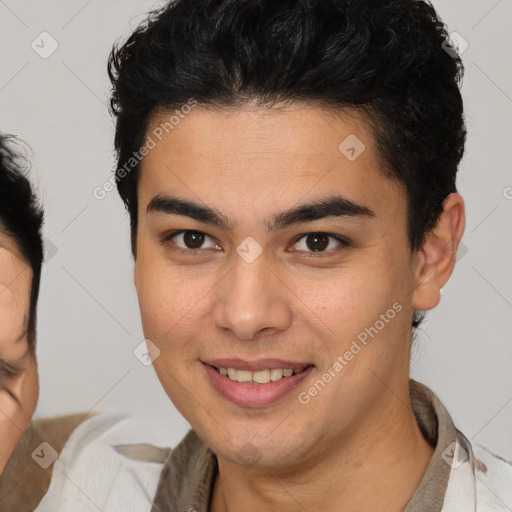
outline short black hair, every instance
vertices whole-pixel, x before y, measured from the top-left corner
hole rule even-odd
[[[41,232],[43,223],[43,211],[32,189],[31,183],[25,174],[29,164],[20,151],[15,151],[14,145],[21,143],[16,137],[0,134],[0,230],[14,240],[21,255],[29,264],[33,272],[31,288],[28,334],[29,347],[32,351],[35,347],[36,323],[36,312],[39,293],[42,262],[44,253],[42,236]]]
[[[116,121],[115,144],[117,155],[116,183],[130,216],[132,252],[136,258],[138,160],[126,173],[126,164],[144,143],[149,121],[157,112],[171,110],[187,104],[192,97],[200,105],[216,108],[241,108],[251,102],[266,107],[289,104],[308,105],[342,111],[357,111],[370,124],[382,161],[383,173],[404,185],[408,207],[408,234],[411,250],[420,250],[426,234],[435,226],[445,198],[456,190],[455,177],[464,149],[466,135],[460,86],[463,74],[463,63],[451,44],[446,27],[430,4],[420,0],[177,0],[150,14],[123,45],[115,44],[109,57],[108,70],[112,84],[111,109]]]

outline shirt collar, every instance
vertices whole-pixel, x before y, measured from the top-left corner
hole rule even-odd
[[[455,427],[449,413],[434,393],[427,386],[410,379],[410,397],[412,408],[421,431],[426,439],[435,449],[422,480],[403,512],[441,512],[451,470],[465,453],[472,462],[473,456],[469,442]],[[161,473],[151,512],[163,512],[167,510],[187,510],[194,509],[198,512],[208,512],[209,505],[218,469],[216,456],[199,438],[194,431],[190,430],[180,443],[170,454]]]

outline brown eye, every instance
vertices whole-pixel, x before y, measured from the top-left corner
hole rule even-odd
[[[188,231],[183,234],[183,241],[187,248],[192,249],[199,249],[204,242],[205,237],[203,233],[195,231]]]
[[[328,247],[329,243],[329,236],[322,234],[311,234],[306,236],[306,244],[309,249],[315,252],[324,251]]]
[[[335,235],[331,235],[327,233],[316,232],[314,233],[309,233],[302,236],[295,244],[299,252],[310,253],[330,253],[338,249],[349,246],[349,243],[341,237]]]
[[[199,231],[191,230],[178,230],[170,233],[163,238],[162,243],[175,251],[184,254],[192,254],[196,253],[200,254],[207,249],[212,249],[219,250],[221,249],[217,243],[207,234]]]

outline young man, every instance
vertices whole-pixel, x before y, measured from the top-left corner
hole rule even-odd
[[[466,137],[459,87],[463,65],[447,41],[447,33],[433,8],[423,1],[403,0],[367,1],[177,0],[156,13],[111,55],[112,105],[116,120],[117,186],[130,214],[136,285],[148,348],[163,389],[193,428],[159,468],[159,482],[146,478],[147,497],[138,501],[128,492],[123,496],[61,480],[61,496],[78,488],[101,510],[122,509],[122,501],[134,510],[223,512],[237,510],[412,511],[502,511],[512,508],[512,465],[471,443],[457,430],[439,399],[426,387],[409,379],[409,361],[413,332],[423,312],[435,307],[454,267],[457,248],[465,227],[464,203],[454,184]],[[104,490],[118,478],[96,473]],[[84,499],[79,510],[88,510]]]

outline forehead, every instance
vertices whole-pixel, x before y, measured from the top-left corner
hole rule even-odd
[[[29,292],[32,276],[32,270],[30,266],[22,256],[19,250],[15,240],[0,229],[0,295],[11,293],[14,293],[14,290],[24,290],[28,288]]]
[[[154,194],[179,192],[191,199],[214,201],[216,206],[235,210],[274,209],[276,201],[292,202],[334,192],[340,192],[349,199],[371,203],[393,198],[395,203],[402,203],[403,189],[387,177],[380,156],[376,150],[370,126],[364,118],[351,112],[330,112],[306,106],[281,109],[244,108],[239,110],[225,109],[207,109],[198,106],[179,118],[172,113],[161,112],[153,117],[146,133],[146,140],[152,147],[142,161],[139,182],[140,208],[149,202]]]
[[[12,346],[13,340],[18,340],[26,329],[29,316],[32,275],[32,270],[30,266],[21,256],[13,239],[0,231],[0,357],[11,358],[20,356],[24,349],[21,345]]]

